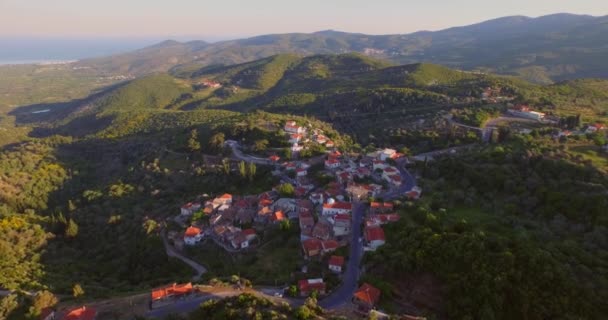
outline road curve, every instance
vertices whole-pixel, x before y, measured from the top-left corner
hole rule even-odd
[[[174,247],[169,244],[166,238],[165,232],[163,229],[161,232],[161,236],[166,253],[170,257],[174,257],[189,265],[193,269],[198,273],[193,277],[194,282],[195,281],[199,280],[203,274],[207,272],[207,269],[203,266],[179,253]]]

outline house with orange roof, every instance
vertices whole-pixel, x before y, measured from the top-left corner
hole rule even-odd
[[[338,159],[334,158],[329,158],[324,161],[324,165],[326,169],[336,169],[340,167],[340,162]]]
[[[69,310],[62,318],[62,320],[95,320],[97,317],[97,311],[95,308],[83,306],[82,307],[75,309]]]
[[[380,290],[365,282],[353,295],[353,302],[358,308],[358,312],[366,314],[373,309],[378,302],[381,294]]]
[[[335,147],[335,144],[332,140],[328,140],[325,144],[325,145],[327,148],[331,148]]]
[[[293,144],[297,144],[298,143],[303,139],[303,135],[299,133],[294,133],[290,135],[290,137],[289,142]]]
[[[378,226],[366,226],[364,230],[364,237],[368,247],[375,251],[379,247],[385,244],[385,240],[386,241],[384,232],[382,228]]]
[[[278,210],[274,212],[274,213],[271,217],[271,221],[275,222],[279,222],[286,219],[286,217],[283,211],[282,210]]]
[[[388,213],[393,212],[394,208],[394,204],[391,202],[371,202],[370,205],[370,211],[369,209],[370,214],[375,214]]]
[[[332,271],[336,273],[341,273],[345,260],[344,256],[332,255],[329,260],[328,263],[328,268]]]
[[[314,226],[314,219],[313,215],[309,212],[300,212],[299,215],[299,225],[301,230],[309,229],[313,230],[312,229]]]
[[[287,121],[284,127],[284,131],[288,133],[291,133],[302,134],[306,132],[306,130],[304,127],[300,126],[297,125],[296,121],[292,120],[288,121]]]
[[[332,252],[338,249],[340,247],[339,246],[338,242],[332,239],[328,239],[330,240],[326,240],[322,241],[321,246],[322,244],[322,253],[325,254]]]
[[[184,234],[184,243],[187,245],[194,245],[198,243],[202,239],[203,235],[201,229],[196,227],[191,226],[186,229],[186,230]]]
[[[265,206],[260,209],[259,209],[255,218],[255,221],[259,223],[266,223],[271,219],[269,218],[273,215],[273,211],[269,206]]]
[[[311,238],[303,241],[302,242],[302,246],[304,253],[307,258],[309,258],[320,255],[322,251],[322,244],[321,240],[313,238]]]
[[[322,295],[325,294],[326,286],[321,277],[317,279],[303,279],[298,282],[298,288],[301,297],[306,297],[316,291],[317,293]]]
[[[214,205],[219,206],[231,205],[232,203],[232,195],[228,193],[224,193],[224,194],[214,199],[213,200]]]
[[[332,229],[330,224],[322,220],[321,220],[317,222],[313,228],[313,234],[312,232],[313,237],[324,240],[329,240],[332,236],[331,231],[332,233]]]
[[[269,160],[273,162],[273,163],[277,163],[280,159],[281,158],[277,155],[271,155],[269,158]]]
[[[194,293],[194,288],[192,283],[188,283],[182,284],[173,283],[163,287],[156,288],[151,291],[151,308],[159,307],[174,299],[186,296]]]

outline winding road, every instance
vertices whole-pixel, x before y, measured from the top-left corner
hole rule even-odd
[[[203,266],[179,253],[173,246],[169,244],[164,230],[162,230],[160,234],[165,248],[166,253],[169,257],[173,257],[178,259],[187,264],[198,273],[193,277],[193,281],[198,281],[203,274],[207,272],[207,269]]]

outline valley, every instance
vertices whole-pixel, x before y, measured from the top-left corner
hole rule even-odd
[[[404,35],[374,36],[327,31],[310,34],[282,34],[213,43],[168,41],[130,53],[57,65],[0,66],[0,319],[35,319],[51,309],[59,319],[72,312],[95,313],[96,319],[339,319],[397,317],[412,319],[601,319],[606,313],[608,253],[608,83],[605,65],[595,59],[603,55],[605,17],[556,15],[537,18],[508,17],[466,27]],[[583,34],[576,44],[585,49],[569,51],[577,33]],[[497,44],[506,47],[495,52],[479,48]]]

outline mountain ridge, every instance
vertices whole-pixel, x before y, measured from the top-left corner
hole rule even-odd
[[[372,35],[331,30],[324,30],[312,33],[267,34],[247,38],[209,43],[201,41],[178,42],[168,41],[125,54],[79,61],[76,65],[114,72],[127,72],[136,76],[154,72],[164,72],[174,68],[194,68],[210,65],[229,65],[251,61],[282,53],[290,53],[306,55],[356,52],[400,64],[428,62],[466,70],[474,70],[519,76],[535,82],[544,83],[587,77],[608,78],[608,66],[602,63],[603,57],[608,56],[608,47],[601,44],[608,43],[608,16],[594,16],[560,13],[534,18],[523,16],[510,16],[493,19],[470,25],[453,27],[437,31],[420,31],[408,34]]]

